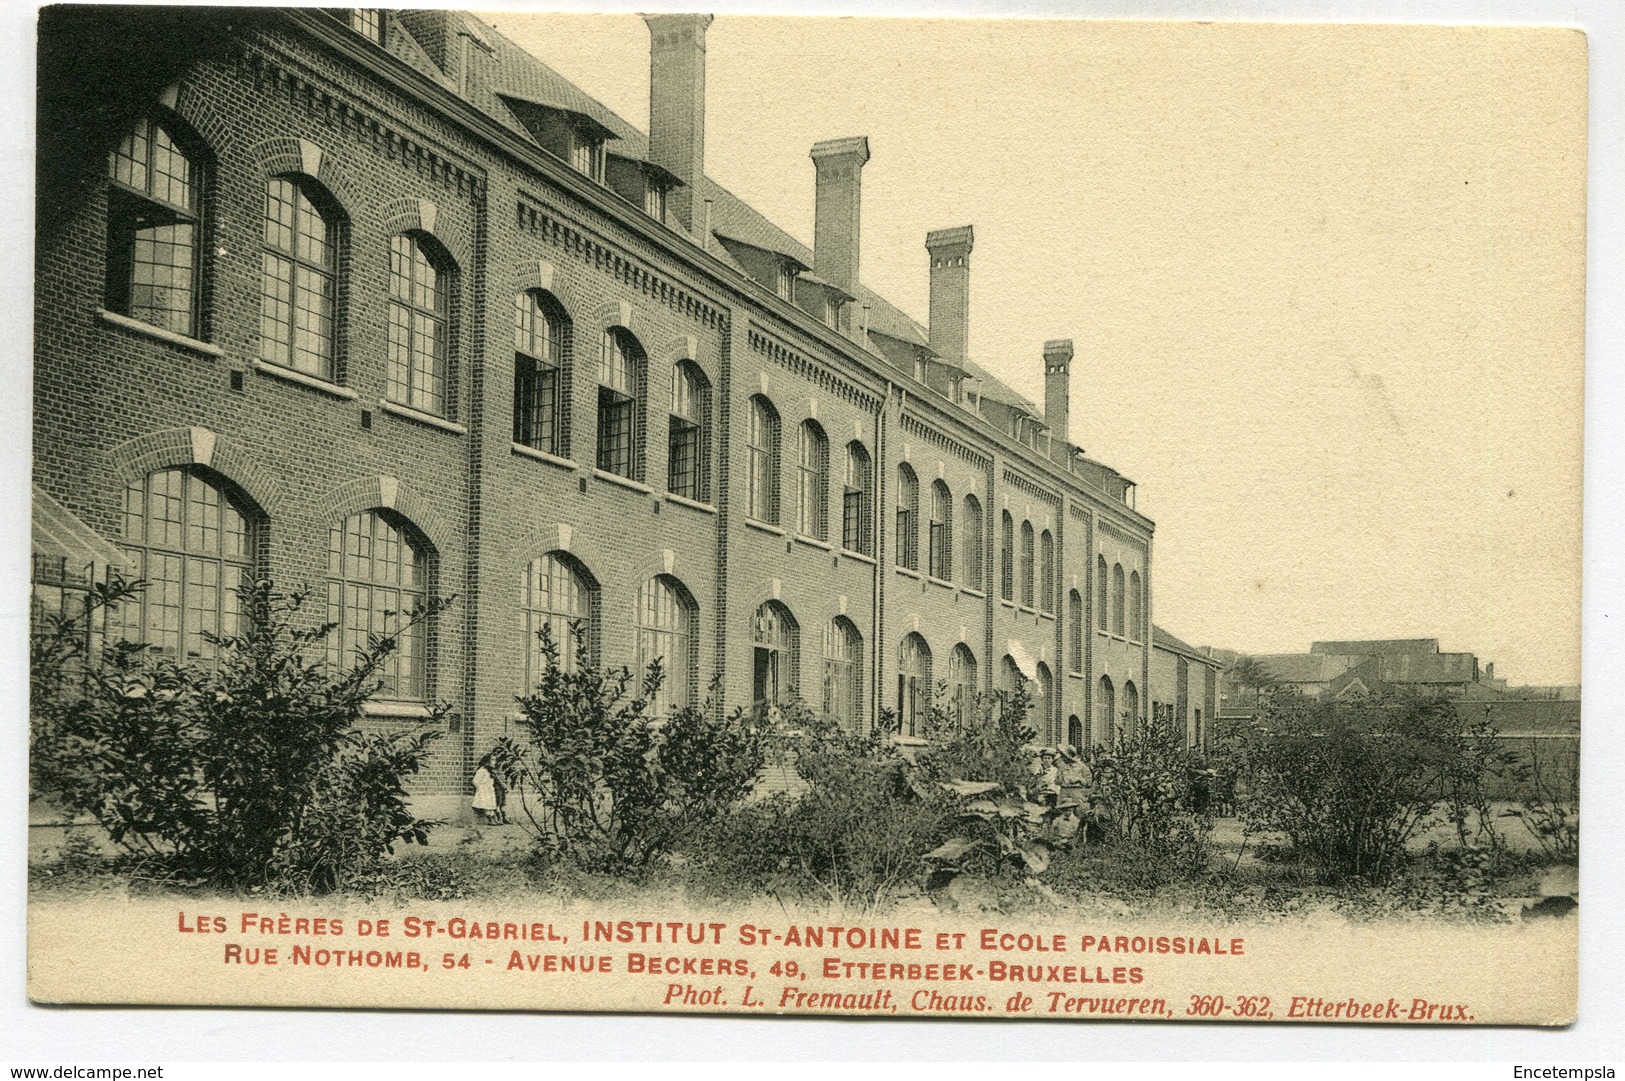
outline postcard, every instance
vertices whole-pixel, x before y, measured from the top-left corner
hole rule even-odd
[[[27,985],[35,1002],[1431,1025],[1567,1025],[1577,1014],[1580,652],[1587,42],[1570,28],[520,13],[428,10],[61,5],[39,12]]]

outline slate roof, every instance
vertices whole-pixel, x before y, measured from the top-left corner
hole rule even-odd
[[[1258,655],[1252,659],[1258,663],[1278,681],[1284,683],[1323,683],[1331,680],[1353,666],[1340,657],[1312,654]]]
[[[1154,624],[1152,628],[1153,646],[1167,651],[1182,654],[1200,662],[1218,668],[1224,667],[1221,661],[1191,646],[1161,627]]]
[[[603,128],[613,139],[607,142],[606,151],[620,157],[648,162],[648,136],[489,24],[464,13],[459,13],[494,50],[489,65],[489,88],[473,103],[519,135],[534,142],[530,132],[502,99],[507,98],[574,113]],[[744,270],[715,238],[716,234],[786,256],[807,267],[813,266],[813,251],[708,176],[701,178],[699,198],[712,200],[711,236],[705,238],[707,251],[743,274]],[[873,332],[929,349],[928,328],[860,282],[855,301],[870,306],[869,327]],[[962,365],[969,375],[981,381],[981,392],[990,399],[1043,419],[1043,410],[971,361]],[[450,84],[420,45],[397,23],[389,35],[390,52],[443,85]],[[884,354],[871,343],[865,343],[871,353],[884,362]]]

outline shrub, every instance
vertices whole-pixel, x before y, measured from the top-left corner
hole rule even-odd
[[[1112,744],[1091,749],[1086,757],[1093,776],[1093,805],[1086,824],[1105,847],[1089,855],[1104,857],[1116,866],[1116,876],[1138,888],[1151,888],[1173,878],[1197,876],[1206,870],[1213,819],[1211,773],[1199,749],[1185,747],[1182,734],[1162,719],[1135,722],[1130,717]]]
[[[890,738],[894,725],[888,713],[872,732],[854,733],[798,702],[781,708],[780,751],[804,784],[799,794],[780,793],[745,806],[698,837],[693,856],[704,868],[738,884],[794,896],[815,895],[840,908],[862,912],[882,907],[916,884],[923,869],[922,855],[941,841],[948,822],[940,801],[924,798],[914,769]]]
[[[1578,802],[1579,780],[1579,760],[1577,755],[1555,760],[1543,755],[1540,738],[1529,737],[1524,764],[1517,770],[1523,795],[1511,809],[1502,814],[1519,819],[1548,860],[1574,864],[1578,858],[1579,830]]]
[[[1407,842],[1421,830],[1442,820],[1434,811],[1442,801],[1461,838],[1469,837],[1468,813],[1478,800],[1493,734],[1486,723],[1462,726],[1451,701],[1407,696],[1320,702],[1296,696],[1276,696],[1268,702],[1252,725],[1238,732],[1250,776],[1243,812],[1249,828],[1280,831],[1295,853],[1332,879],[1357,878],[1385,882],[1401,864]]]
[[[300,630],[293,626],[307,595],[278,595],[266,580],[239,589],[242,633],[209,637],[221,654],[214,666],[183,665],[129,642],[112,645],[96,663],[45,642],[35,652],[35,685],[49,690],[37,727],[51,735],[36,744],[36,775],[71,812],[93,815],[116,844],[162,871],[234,886],[275,885],[330,890],[373,865],[399,841],[423,843],[432,824],[414,818],[406,806],[403,778],[420,770],[436,731],[364,733],[356,727],[363,705],[379,689],[381,666],[397,645],[394,635],[373,639],[348,670],[334,671],[319,656],[332,625]],[[401,618],[407,626],[444,607],[438,600]]]
[[[751,791],[764,763],[765,732],[738,710],[723,718],[713,702],[681,708],[662,721],[648,712],[665,676],[658,662],[651,665],[635,686],[630,668],[604,668],[589,662],[583,629],[575,625],[577,666],[561,666],[558,646],[547,627],[539,634],[547,666],[538,687],[519,699],[521,739],[503,738],[494,757],[499,770],[508,780],[522,812],[516,819],[531,832],[544,853],[590,870],[614,871],[641,868],[671,851],[679,839],[728,811]]]

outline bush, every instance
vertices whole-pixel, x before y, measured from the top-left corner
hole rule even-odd
[[[329,890],[375,865],[399,841],[423,843],[432,824],[413,818],[406,804],[403,779],[421,768],[437,732],[363,733],[356,726],[364,704],[379,689],[381,666],[396,646],[395,636],[374,639],[348,670],[333,671],[319,656],[332,626],[293,628],[306,594],[278,595],[269,581],[256,582],[239,590],[242,634],[209,637],[221,654],[213,667],[180,664],[133,643],[113,644],[96,663],[49,640],[78,630],[62,624],[47,629],[34,652],[36,695],[35,777],[68,811],[95,816],[112,841],[162,872],[233,886],[270,885]],[[402,617],[408,625],[445,606],[438,602]],[[91,609],[119,599],[105,593]]]
[[[1523,797],[1504,815],[1516,818],[1523,824],[1546,857],[1555,862],[1574,863],[1578,858],[1579,832],[1578,800],[1579,782],[1579,760],[1577,755],[1555,760],[1542,754],[1541,739],[1529,737],[1524,763],[1516,770]]]
[[[815,895],[840,908],[862,912],[882,907],[916,884],[924,867],[921,855],[942,841],[949,820],[940,801],[925,798],[913,767],[890,738],[893,730],[889,713],[871,733],[852,733],[799,702],[784,707],[780,752],[805,784],[799,795],[780,793],[746,806],[699,837],[692,852],[702,867],[741,886],[794,896]]]
[[[681,708],[662,721],[648,712],[664,678],[659,662],[652,664],[635,687],[629,668],[607,669],[583,660],[570,670],[559,663],[559,647],[545,627],[540,636],[547,667],[538,688],[519,699],[521,739],[503,738],[494,757],[498,773],[507,779],[522,812],[516,819],[531,832],[544,853],[588,870],[614,871],[641,868],[670,852],[681,838],[722,816],[752,791],[765,759],[766,733],[738,710],[723,718],[713,702]],[[582,628],[576,625],[578,659],[588,656]]]
[[[1199,749],[1185,747],[1182,733],[1161,719],[1136,722],[1129,717],[1113,744],[1093,748],[1086,756],[1094,785],[1084,825],[1084,840],[1098,842],[1080,845],[1060,878],[1070,885],[1087,887],[1092,877],[1101,884],[1132,893],[1155,888],[1174,879],[1196,879],[1207,871],[1215,805],[1212,792],[1215,770],[1209,769]]]
[[[1278,695],[1268,702],[1252,725],[1237,732],[1250,776],[1243,812],[1249,828],[1284,833],[1293,852],[1331,879],[1360,878],[1379,883],[1388,880],[1402,863],[1407,842],[1422,830],[1441,821],[1452,821],[1464,846],[1479,830],[1494,830],[1486,812],[1473,817],[1482,802],[1482,780],[1493,759],[1493,733],[1486,722],[1464,726],[1448,700],[1403,696],[1324,702]]]

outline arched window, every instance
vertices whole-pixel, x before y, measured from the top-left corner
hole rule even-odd
[[[748,516],[762,522],[777,523],[779,518],[779,415],[766,397],[758,395],[751,399],[747,441],[748,467]]]
[[[953,501],[948,487],[944,481],[938,479],[932,483],[931,519],[929,528],[928,573],[935,578],[946,580],[952,578],[952,517]]]
[[[978,590],[986,589],[983,566],[983,554],[984,542],[981,504],[973,494],[967,494],[963,502],[962,547],[963,581],[965,585]]]
[[[901,736],[923,739],[931,696],[931,652],[924,639],[917,633],[911,633],[902,640],[899,657],[897,707]]]
[[[1097,558],[1096,579],[1096,621],[1098,630],[1104,632],[1108,631],[1108,569],[1103,554]]]
[[[958,643],[951,652],[948,676],[948,688],[949,700],[958,723],[962,725],[973,718],[978,688],[977,674],[978,666],[973,651],[964,643]]]
[[[869,456],[861,443],[854,441],[847,446],[846,474],[843,495],[842,545],[844,549],[863,554],[871,553],[872,533],[870,525],[871,490],[871,473]]]
[[[1012,695],[1026,687],[1027,681],[1013,657],[1007,654],[1003,658],[1000,668],[1000,677],[998,689],[1006,695]]]
[[[709,442],[710,386],[703,373],[691,360],[681,360],[674,366],[672,403],[669,418],[668,457],[668,490],[674,494],[701,502],[708,502],[710,473]]]
[[[262,258],[260,359],[326,380],[335,380],[335,318],[337,298],[338,230],[332,216],[324,214],[303,184],[291,177],[274,177],[267,185]]]
[[[567,351],[571,325],[561,306],[551,296],[536,289],[515,296],[514,333],[515,349],[513,443],[562,457],[569,456],[569,403]]]
[[[697,679],[697,664],[695,624],[696,606],[686,588],[676,579],[667,575],[659,575],[645,581],[640,587],[637,599],[637,674],[639,679],[657,659],[661,662],[664,678],[650,705],[651,716],[663,717],[691,704],[694,685]]]
[[[919,489],[916,475],[908,463],[899,463],[897,475],[896,531],[896,564],[912,570],[918,570],[919,565],[918,540]]]
[[[1119,636],[1125,635],[1125,577],[1121,563],[1112,565],[1112,632]]]
[[[1126,681],[1124,686],[1123,716],[1125,721],[1123,730],[1127,733],[1135,731],[1140,721],[1139,704],[1139,696],[1135,684],[1131,681]]]
[[[448,261],[431,254],[426,238],[413,234],[399,234],[391,237],[389,330],[387,356],[387,396],[390,400],[434,414],[446,414],[447,400],[450,298],[451,284]]]
[[[1136,641],[1144,641],[1142,580],[1138,571],[1130,572],[1128,587],[1128,635]]]
[[[1030,522],[1024,520],[1021,526],[1020,546],[1019,580],[1021,592],[1021,604],[1028,607],[1033,607],[1035,586],[1034,577],[1034,532]]]
[[[587,659],[579,654],[583,645],[589,658],[597,649],[597,622],[595,617],[597,583],[579,562],[566,553],[553,552],[533,560],[526,566],[522,591],[522,621],[525,644],[525,692],[529,693],[539,684],[546,669],[546,659],[541,646],[541,632],[545,627],[557,648],[561,669],[573,672]],[[575,629],[579,625],[582,641],[578,644]]]
[[[859,732],[862,712],[861,669],[862,646],[861,637],[855,625],[844,616],[838,616],[827,624],[824,630],[822,696],[823,711],[826,716],[835,719],[849,732]]]
[[[1066,735],[1066,743],[1073,749],[1079,751],[1086,749],[1084,730],[1082,723],[1076,714],[1068,717]]]
[[[1101,742],[1109,747],[1113,742],[1116,729],[1116,710],[1115,689],[1109,677],[1103,675],[1100,679],[1097,696],[1097,707],[1099,719],[1099,737]]]
[[[1007,601],[1014,601],[1014,583],[1015,579],[1014,564],[1014,531],[1013,518],[1008,510],[1001,513],[1000,575],[1000,596]]]
[[[1041,532],[1039,554],[1039,591],[1038,606],[1043,612],[1053,613],[1055,609],[1055,550],[1053,536],[1048,529]]]
[[[1035,693],[1034,709],[1037,715],[1035,719],[1039,738],[1046,743],[1056,743],[1052,729],[1055,705],[1053,673],[1045,662],[1038,662],[1036,666],[1037,682]]]
[[[216,659],[219,650],[204,635],[234,635],[240,633],[238,589],[253,578],[258,549],[255,525],[243,506],[209,475],[194,469],[159,469],[125,488],[122,548],[131,555],[132,577],[144,579],[147,587],[121,602],[108,620],[112,638],[142,643],[175,659]]]
[[[428,697],[428,628],[423,622],[408,626],[408,615],[423,604],[429,587],[427,547],[415,538],[410,528],[388,511],[370,510],[350,517],[329,531],[327,582],[327,619],[338,627],[328,638],[330,661],[344,666],[375,636],[397,634],[397,648],[387,656],[380,674],[382,698],[423,702]]]
[[[1068,596],[1068,625],[1067,629],[1068,645],[1068,667],[1070,672],[1081,673],[1084,668],[1084,621],[1082,596],[1077,589],[1071,589]]]
[[[827,539],[828,473],[828,444],[822,428],[815,421],[809,420],[801,424],[800,433],[798,479],[798,531],[803,535],[822,540]]]
[[[799,628],[789,610],[778,601],[768,601],[756,611],[753,629],[754,656],[753,673],[753,701],[772,706],[789,702],[797,696],[799,661]]]
[[[643,457],[642,405],[646,375],[646,355],[637,340],[624,328],[612,327],[605,330],[601,343],[597,421],[597,468],[632,480],[641,480]]]
[[[198,301],[201,268],[202,180],[198,158],[182,148],[168,124],[147,117],[136,122],[109,159],[107,303],[111,310],[178,334],[197,337],[199,325]]]

